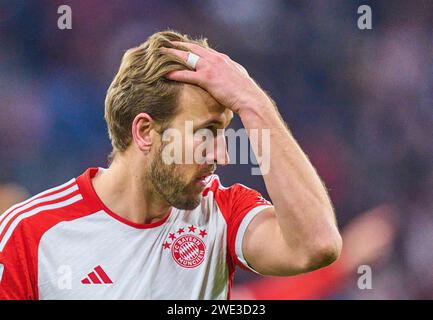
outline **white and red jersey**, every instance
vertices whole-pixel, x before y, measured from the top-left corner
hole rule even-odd
[[[229,299],[236,264],[244,269],[249,267],[242,254],[242,242],[245,231],[252,218],[261,211],[272,205],[256,191],[238,183],[226,189],[221,185],[217,175],[210,176],[200,204],[195,210],[180,210],[173,207],[162,220],[151,224],[138,224],[130,222],[110,211],[101,201],[94,190],[91,180],[101,168],[90,168],[77,178],[55,188],[48,190],[10,208],[0,216],[0,299]]]

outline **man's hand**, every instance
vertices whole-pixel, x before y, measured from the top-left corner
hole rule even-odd
[[[260,88],[250,76],[244,67],[232,60],[226,55],[209,48],[204,48],[196,44],[173,41],[172,44],[179,48],[185,48],[190,51],[170,48],[164,48],[165,52],[175,55],[185,61],[187,61],[189,51],[199,56],[195,71],[187,70],[174,71],[166,75],[168,79],[200,86],[210,94],[222,105],[239,114],[248,109],[256,106],[271,105],[271,102],[264,91]]]
[[[196,65],[196,70],[174,71],[165,76],[169,79],[199,86],[210,94],[221,104],[238,114],[251,140],[250,129],[261,131],[266,129],[270,134],[269,145],[263,145],[261,139],[251,144],[257,158],[260,158],[260,151],[267,147],[271,155],[268,163],[260,162],[260,169],[268,171],[263,176],[267,190],[274,207],[265,209],[258,213],[247,226],[241,245],[243,255],[249,265],[261,274],[270,275],[291,275],[313,270],[330,264],[340,255],[342,243],[338,230],[332,204],[322,182],[308,159],[287,128],[272,101],[247,73],[245,69],[225,55],[198,45],[180,42],[173,42],[175,48],[164,48],[163,51],[176,56],[184,61],[188,60],[188,51],[192,52],[200,57]]]

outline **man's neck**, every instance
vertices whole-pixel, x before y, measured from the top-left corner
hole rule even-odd
[[[125,219],[134,223],[143,224],[147,224],[156,222],[160,220],[167,214],[170,209],[170,205],[163,200],[153,189],[151,185],[143,182],[143,177],[125,163],[118,161],[114,161],[109,168],[103,171],[100,170],[96,176],[92,180],[92,184],[98,196],[108,209]]]

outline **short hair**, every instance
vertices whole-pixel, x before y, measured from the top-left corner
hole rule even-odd
[[[140,113],[147,113],[162,127],[166,126],[176,114],[179,96],[182,83],[166,79],[164,75],[172,71],[179,70],[192,69],[183,60],[175,56],[162,52],[161,47],[171,48],[176,47],[169,41],[179,41],[198,44],[203,47],[208,48],[207,38],[202,38],[194,40],[189,36],[170,30],[154,33],[143,43],[136,47],[127,50],[123,56],[119,69],[107,91],[105,102],[105,119],[107,123],[109,137],[113,146],[113,150],[109,157],[109,163],[117,152],[124,152],[132,141],[131,125],[136,115]]]

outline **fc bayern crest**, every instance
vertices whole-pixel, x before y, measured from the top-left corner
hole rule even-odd
[[[176,232],[169,234],[169,238],[173,241],[170,242],[166,241],[163,245],[163,249],[171,249],[171,255],[176,263],[185,268],[194,268],[200,265],[204,260],[206,247],[202,239],[207,235],[206,230],[198,230],[198,228],[192,225],[188,227],[188,232],[184,232],[186,228],[181,228]],[[198,234],[196,236],[196,229]]]

